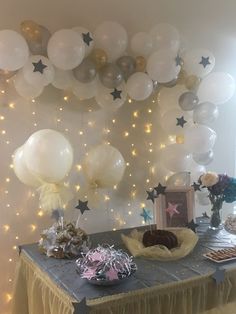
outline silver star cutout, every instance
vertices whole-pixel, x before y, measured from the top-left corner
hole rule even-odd
[[[86,33],[82,33],[83,41],[88,45],[86,46],[90,46],[90,42],[94,40],[93,39],[90,35],[90,32]]]
[[[47,65],[43,64],[41,59],[37,62],[32,62],[32,63],[34,67],[33,73],[34,72],[41,72],[39,73],[43,74],[45,68],[47,68]]]
[[[211,64],[211,62],[209,60],[210,57],[209,56],[207,57],[202,56],[201,59],[202,60],[198,63],[201,64],[205,69],[206,67],[206,66]]]

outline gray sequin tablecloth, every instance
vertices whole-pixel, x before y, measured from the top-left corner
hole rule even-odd
[[[194,250],[186,257],[177,261],[169,262],[162,262],[140,258],[133,259],[138,266],[138,270],[130,279],[119,285],[107,287],[95,286],[91,285],[85,280],[80,278],[77,274],[74,260],[60,260],[48,258],[38,252],[37,244],[22,245],[21,252],[49,276],[52,281],[54,282],[70,296],[79,302],[85,297],[88,301],[112,296],[134,292],[134,293],[141,289],[147,289],[153,287],[159,286],[160,288],[173,283],[180,285],[193,278],[210,277],[216,269],[217,265],[203,257],[203,254],[212,250],[236,246],[236,236],[230,234],[223,229],[217,232],[207,229],[208,224],[204,223],[204,219],[198,219],[199,226],[197,230],[199,236],[199,240]],[[117,248],[121,248],[126,250],[121,240],[121,233],[126,234],[130,234],[130,229],[120,230],[121,231],[99,233],[91,235],[91,238],[93,246],[104,243],[113,244]],[[219,265],[227,271],[236,269],[236,260]],[[223,302],[234,301],[232,290]],[[187,314],[195,313],[193,307]],[[177,314],[171,311],[167,313]],[[129,314],[128,312],[124,311],[122,313]],[[164,312],[157,312],[163,314],[167,314]],[[158,313],[150,311],[149,313]]]

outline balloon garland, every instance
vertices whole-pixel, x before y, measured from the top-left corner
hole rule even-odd
[[[216,132],[209,126],[219,117],[218,106],[226,102],[233,96],[235,89],[235,82],[231,74],[220,72],[212,72],[215,65],[214,55],[206,49],[183,50],[181,46],[179,32],[171,25],[163,23],[155,26],[148,32],[140,32],[133,35],[129,42],[127,33],[124,27],[116,22],[106,21],[101,24],[92,32],[86,28],[78,26],[71,29],[61,29],[51,35],[48,29],[32,21],[23,21],[21,25],[21,35],[11,30],[0,30],[0,62],[1,76],[7,78],[12,77],[16,91],[23,97],[30,99],[40,96],[46,86],[51,84],[56,88],[62,90],[70,90],[80,100],[84,100],[94,98],[99,106],[104,110],[115,111],[127,102],[147,100],[153,94],[158,94],[158,101],[161,127],[168,134],[175,137],[174,142],[163,147],[159,157],[159,172],[168,173],[166,178],[175,173],[174,177],[168,181],[175,185],[182,184],[185,173],[194,168],[195,178],[214,158],[213,149],[216,139]],[[40,169],[40,173],[31,168],[35,162],[24,147],[24,155],[29,155],[16,171],[19,178],[24,173],[23,181],[36,185],[38,178],[45,180],[49,183],[61,182],[63,175],[56,178],[52,176],[47,177],[46,173],[50,168]],[[87,167],[86,174],[90,185],[96,186],[100,181],[101,173],[97,175],[102,167],[96,170],[95,161],[88,155],[84,162]],[[114,170],[112,166],[116,163],[115,159],[111,164],[111,171],[118,172],[116,179],[120,182],[124,169],[124,165]],[[22,152],[22,148],[17,151],[15,162],[21,162]],[[95,148],[95,155],[104,154],[107,148],[103,148],[100,153],[99,147]],[[103,162],[109,164],[105,157]],[[107,158],[112,152],[107,152]],[[107,180],[105,174],[103,180]],[[24,163],[28,163],[27,168]]]

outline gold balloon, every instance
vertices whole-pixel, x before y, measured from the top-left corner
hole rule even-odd
[[[94,62],[96,66],[97,69],[99,69],[104,66],[107,62],[108,58],[106,52],[104,50],[100,49],[94,49],[90,55],[90,57]]]
[[[142,56],[137,56],[136,59],[136,71],[139,72],[144,72],[146,68],[146,59]]]
[[[31,20],[24,20],[20,25],[21,31],[24,36],[26,40],[33,41],[40,41],[41,39],[41,30],[39,25],[33,21]]]
[[[176,143],[179,144],[184,144],[184,135],[177,135],[176,138]]]
[[[198,87],[200,83],[201,79],[194,75],[192,75],[188,76],[185,80],[185,85],[188,90],[196,90]]]

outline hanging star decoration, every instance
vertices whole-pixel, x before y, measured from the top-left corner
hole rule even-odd
[[[90,32],[86,33],[82,33],[83,41],[88,45],[86,46],[90,46],[90,42],[94,41],[92,40],[94,39],[90,36]]]
[[[150,222],[153,218],[149,210],[147,210],[144,208],[142,208],[142,213],[139,215],[144,218],[145,223]]]
[[[199,225],[195,223],[193,219],[188,223],[187,223],[186,227],[190,229],[194,232],[196,233],[196,229]]]
[[[184,116],[183,116],[179,118],[176,118],[177,121],[176,126],[181,126],[183,128],[185,123],[187,123],[187,122],[184,118]]]
[[[39,73],[43,74],[45,68],[47,68],[47,65],[43,64],[41,59],[37,62],[32,62],[32,63],[34,67],[33,73],[34,72],[41,72]]]
[[[207,57],[202,56],[201,59],[202,60],[198,63],[201,64],[205,69],[206,67],[206,66],[211,64],[211,62],[209,60],[209,56]]]
[[[81,214],[83,215],[83,214],[86,210],[90,210],[91,209],[87,206],[88,202],[89,201],[83,201],[79,200],[79,203],[75,208],[80,210]]]
[[[156,197],[155,189],[151,190],[153,191],[146,191],[147,195],[148,193],[147,200],[151,200],[154,204],[154,201]]]
[[[168,206],[165,210],[169,215],[171,219],[173,216],[173,215],[177,214],[181,214],[180,213],[177,209],[177,206],[178,208],[179,204],[173,204],[169,202],[168,201]]]
[[[160,194],[165,195],[166,186],[162,186],[161,182],[160,184],[159,182],[158,186],[154,187],[154,189],[156,192],[156,196],[157,198]]]
[[[58,222],[60,218],[60,217],[64,217],[64,213],[63,209],[55,209],[52,211],[51,218],[56,220]]]
[[[177,66],[182,66],[183,62],[182,58],[178,55],[177,55],[175,59],[176,65]]]
[[[223,282],[225,278],[225,269],[221,269],[218,267],[217,267],[215,272],[212,275],[212,277],[215,281],[217,285]]]
[[[113,100],[120,99],[121,99],[121,96],[122,90],[118,90],[115,88],[114,87],[114,91],[110,93],[113,97]]]
[[[194,191],[201,191],[200,185],[201,187],[201,185],[195,182],[191,185],[194,189]]]
[[[74,308],[74,314],[89,314],[89,306],[87,306],[86,302],[86,298],[83,298],[79,303],[75,303],[75,302],[72,303]]]
[[[210,218],[207,213],[206,211],[202,213],[202,217],[204,218],[208,218],[209,219]]]

